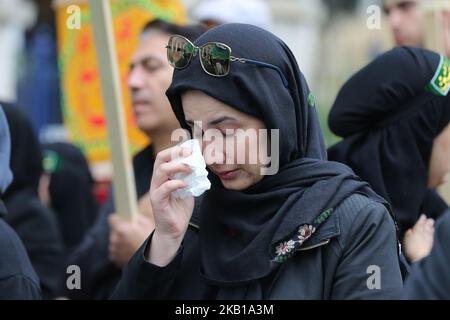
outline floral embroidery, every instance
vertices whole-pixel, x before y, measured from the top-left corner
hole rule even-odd
[[[288,240],[283,241],[277,245],[275,247],[272,261],[278,263],[283,263],[291,257],[303,244],[307,240],[313,235],[317,228],[327,220],[331,215],[334,209],[328,209],[320,214],[313,222],[312,224],[306,224],[299,227],[294,234],[287,238]]]
[[[315,228],[311,225],[307,225],[299,228],[298,233],[298,239],[304,242],[307,239],[315,232]]]
[[[276,254],[279,255],[285,255],[292,251],[295,247],[295,241],[289,240],[290,241],[282,242],[276,249]]]

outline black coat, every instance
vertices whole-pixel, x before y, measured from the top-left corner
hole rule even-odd
[[[22,190],[17,192],[13,195],[10,195],[5,203],[8,210],[5,220],[15,231],[22,241],[34,268],[39,277],[42,291],[43,298],[54,298],[56,294],[57,285],[62,264],[64,251],[59,229],[55,218],[52,212],[40,202],[38,198],[32,191]]]
[[[291,259],[284,263],[274,272],[262,280],[263,296],[267,299],[392,299],[401,297],[402,281],[399,266],[395,227],[391,217],[384,206],[358,194],[348,198],[334,211],[332,216],[325,223]],[[199,230],[195,223],[191,223],[179,253],[168,266],[161,268],[146,262],[143,255],[151,239],[146,242],[130,261],[112,297],[114,299],[253,299],[246,294],[251,291],[247,285],[228,288],[219,288],[207,284],[200,274],[200,261],[198,243]],[[380,269],[380,287],[371,290],[373,267]]]
[[[450,300],[450,278],[448,270],[450,263],[450,251],[447,246],[450,242],[450,210],[439,219],[435,227],[435,236],[433,249],[429,256],[423,259],[414,265],[411,273],[406,281],[403,295],[404,299],[425,300]]]
[[[21,241],[17,235],[8,224],[5,223],[2,217],[6,212],[3,203],[0,203],[0,231],[0,300],[29,299],[41,299],[41,293],[39,285],[39,280],[31,264],[24,247]]]
[[[69,290],[66,285],[66,281],[67,275],[64,274],[59,285],[59,295],[72,299],[107,299],[114,287],[120,278],[121,270],[114,265],[109,258],[109,231],[108,218],[110,214],[114,212],[114,207],[111,193],[106,202],[100,210],[98,219],[84,237],[82,241],[69,255],[64,266],[76,265],[80,267],[81,271],[81,289],[77,289]]]

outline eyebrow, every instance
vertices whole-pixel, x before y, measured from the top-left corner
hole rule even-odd
[[[228,121],[238,121],[235,118],[227,116],[222,116],[224,117],[221,117],[217,119],[213,120],[208,123],[210,126],[217,125],[223,122]]]
[[[150,55],[146,56],[145,56],[140,59],[135,61],[131,61],[129,65],[129,69],[131,70],[132,69],[137,65],[140,64],[144,64],[149,62],[153,62],[154,61],[158,63],[162,63],[164,62],[160,59],[154,56]]]
[[[208,124],[210,126],[218,125],[219,124],[226,121],[236,121],[238,120],[232,117],[226,116],[224,116],[217,119],[209,121]],[[193,126],[194,125],[194,121],[190,120],[185,120],[185,121],[189,126]]]

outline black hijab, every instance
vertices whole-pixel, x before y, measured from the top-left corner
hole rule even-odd
[[[343,137],[343,141],[329,149],[329,156],[331,160],[342,162],[348,165],[363,179],[368,181],[377,193],[389,200],[399,221],[402,234],[416,222],[420,214],[425,211],[430,216],[435,218],[443,212],[447,206],[434,190],[427,189],[429,163],[434,139],[450,122],[450,97],[443,96],[446,92],[445,85],[441,88],[431,85],[435,75],[450,67],[447,59],[426,49],[402,47],[385,53],[353,76],[341,89],[329,115],[329,125],[333,132]]]
[[[36,195],[38,188],[40,178],[43,171],[42,164],[42,156],[39,142],[34,131],[31,123],[27,115],[16,106],[8,104],[3,104],[4,111],[9,124],[12,148],[11,153],[10,165],[14,178],[4,195],[4,200],[7,201],[9,197],[19,191],[26,190]]]
[[[72,248],[80,242],[86,232],[91,226],[95,220],[98,208],[94,194],[94,181],[90,171],[88,163],[81,150],[73,145],[66,143],[51,143],[43,146],[44,154],[44,166],[46,171],[51,177],[49,188],[51,202],[51,206],[57,215],[66,249]]]
[[[222,79],[207,75],[201,68],[198,56],[184,70],[175,70],[172,84],[167,93],[173,109],[182,127],[188,129],[184,116],[181,101],[181,94],[188,90],[199,90],[241,111],[263,120],[267,129],[280,129],[280,170],[275,176],[268,176],[245,191],[234,191],[225,189],[218,178],[211,173],[212,188],[205,194],[200,210],[200,231],[201,273],[208,282],[220,286],[235,286],[268,276],[279,264],[274,249],[277,244],[295,234],[300,226],[311,225],[319,216],[324,217],[354,192],[364,193],[380,201],[384,201],[379,198],[344,165],[326,161],[326,152],[312,97],[307,84],[292,53],[283,41],[265,30],[247,24],[225,24],[210,30],[194,42],[198,46],[210,41],[218,41],[231,46],[234,56],[258,60],[278,66],[289,82],[289,88],[285,88],[279,75],[273,70],[232,61],[230,74]],[[261,291],[261,286],[256,283],[257,290]]]

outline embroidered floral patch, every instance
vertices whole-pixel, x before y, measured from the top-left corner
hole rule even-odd
[[[295,247],[296,242],[292,240],[288,240],[290,241],[282,242],[276,249],[276,255],[281,256],[289,254]]]
[[[306,240],[310,238],[313,233],[315,232],[315,228],[311,225],[304,225],[299,227],[295,235],[292,239],[285,241],[281,242],[278,246],[275,247],[275,257],[271,260],[278,263],[282,263],[289,259],[301,246]]]
[[[273,252],[273,256],[272,261],[278,263],[283,263],[291,257],[303,244],[307,240],[312,236],[318,227],[322,224],[332,215],[333,209],[328,209],[320,214],[313,222],[312,224],[308,224],[302,225],[294,232],[294,234],[287,238],[287,240],[281,242],[274,246]]]

